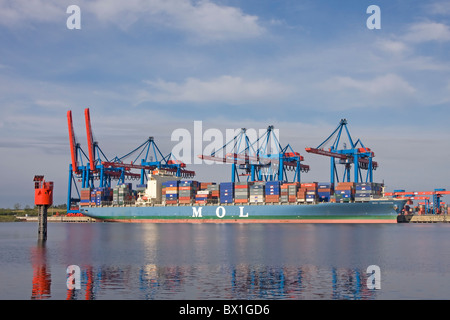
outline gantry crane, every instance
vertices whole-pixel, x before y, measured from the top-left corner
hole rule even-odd
[[[317,154],[330,157],[330,181],[333,185],[336,181],[340,183],[336,165],[336,158],[338,163],[344,165],[344,171],[342,181],[351,182],[351,166],[354,166],[353,182],[362,182],[363,180],[361,169],[367,170],[366,182],[373,182],[373,171],[378,167],[378,163],[373,160],[374,154],[370,149],[365,147],[360,139],[359,139],[354,143],[347,127],[347,120],[342,118],[338,126],[327,139],[315,148],[304,148],[309,153]],[[344,128],[350,145],[349,147],[344,143],[342,148],[340,147],[341,137]],[[325,149],[325,145],[332,141],[334,137],[334,141],[327,151]]]
[[[147,173],[156,169],[163,169],[167,173],[172,174],[177,177],[184,177],[191,178],[195,176],[195,172],[185,169],[186,165],[175,159],[171,153],[167,156],[163,156],[152,136],[138,147],[121,157],[116,156],[110,160],[106,156],[99,146],[98,142],[94,141],[89,109],[87,107],[84,111],[87,138],[88,154],[85,153],[77,141],[73,127],[72,111],[67,112],[71,157],[69,168],[67,208],[67,213],[75,213],[79,211],[77,203],[80,201],[80,194],[76,182],[81,182],[81,188],[95,188],[96,181],[99,188],[107,188],[112,186],[112,180],[116,180],[120,183],[124,183],[127,180],[139,180],[141,184],[144,184],[147,178]],[[134,161],[130,162],[124,162],[125,159],[137,153],[138,154]],[[78,198],[72,197],[72,187],[74,184]],[[139,169],[139,173],[131,171]],[[145,153],[145,157],[138,159]]]
[[[209,154],[197,155],[201,159],[231,164],[231,182],[240,181],[240,176],[246,176],[248,181],[288,181],[287,171],[294,171],[293,181],[300,182],[300,172],[309,172],[309,166],[300,163],[305,159],[299,153],[294,151],[290,145],[283,148],[274,133],[274,126],[269,126],[265,132],[257,139],[251,142],[246,128],[241,128],[240,132],[229,141],[225,145]],[[244,171],[240,174],[238,170]]]
[[[141,170],[139,177],[141,184],[144,184],[147,178],[145,171],[158,169],[162,169],[166,172],[173,174],[174,176],[186,178],[193,178],[195,175],[195,171],[188,170],[186,169],[186,164],[179,160],[175,159],[172,152],[165,156],[162,153],[154,140],[154,137],[149,137],[146,141],[139,146],[123,156],[119,157],[116,157],[110,161],[103,161],[102,164],[105,168],[114,168],[137,169]],[[122,162],[133,155],[137,156],[129,163]],[[140,160],[140,165],[139,162],[139,158],[143,156]]]
[[[412,200],[426,200],[425,204],[428,210],[430,204],[429,200],[431,195],[433,199],[432,213],[435,214],[437,213],[441,206],[441,196],[450,194],[450,192],[445,189],[440,188],[433,191],[416,191],[410,192],[402,190],[395,190],[392,192],[385,193],[385,197],[386,196],[397,198],[402,198]]]

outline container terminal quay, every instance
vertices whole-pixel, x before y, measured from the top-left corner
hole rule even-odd
[[[449,207],[441,198],[450,193],[443,188],[430,191],[407,191],[400,188],[386,193],[384,183],[374,182],[374,172],[379,165],[372,150],[364,145],[361,139],[354,140],[349,131],[347,119],[341,119],[337,127],[316,147],[306,147],[305,151],[313,156],[324,156],[330,158],[330,180],[326,182],[306,182],[304,176],[311,170],[303,156],[289,145],[282,145],[271,126],[255,141],[248,135],[246,129],[236,130],[237,134],[221,148],[210,153],[197,155],[200,159],[228,164],[231,171],[230,180],[225,182],[195,180],[195,172],[188,169],[186,164],[175,158],[172,153],[163,154],[152,137],[123,156],[107,157],[93,137],[89,108],[84,110],[87,141],[87,151],[83,150],[80,143],[76,140],[71,111],[67,111],[70,157],[67,197],[67,214],[48,216],[48,222],[87,222],[106,221],[140,223],[163,223],[167,222],[188,223],[423,223],[448,222]],[[28,222],[38,218],[18,217]],[[43,185],[35,184],[37,194]]]

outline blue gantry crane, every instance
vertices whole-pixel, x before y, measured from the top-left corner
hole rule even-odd
[[[378,167],[378,163],[373,161],[374,155],[370,148],[366,148],[360,139],[354,142],[347,127],[347,120],[342,118],[337,128],[316,148],[304,148],[309,153],[317,154],[330,157],[330,183],[340,182],[336,165],[336,159],[339,164],[344,165],[344,170],[341,182],[351,182],[351,168],[353,164],[353,182],[363,182],[362,170],[367,170],[365,181],[368,182],[373,182],[373,172]],[[344,132],[347,136],[349,145],[345,143],[340,144]],[[325,146],[331,142],[332,143],[328,150],[325,150]]]
[[[136,148],[121,157],[115,156],[110,160],[101,149],[98,142],[94,141],[89,109],[84,109],[88,150],[88,154],[82,149],[76,138],[73,126],[72,112],[69,110],[67,114],[71,155],[71,162],[69,165],[69,172],[67,202],[67,213],[79,213],[80,191],[76,182],[81,182],[81,188],[110,188],[114,179],[119,184],[131,180],[139,181],[141,185],[145,184],[147,177],[147,173],[156,169],[164,169],[164,171],[177,177],[191,178],[195,176],[195,172],[186,169],[186,165],[182,162],[175,159],[171,153],[166,156],[163,155],[151,136],[146,141]],[[134,155],[136,155],[133,161],[129,162],[123,162]],[[73,187],[75,188],[74,196],[72,195]],[[137,169],[139,172],[132,172]]]
[[[107,168],[115,168],[136,169],[140,169],[139,181],[140,179],[140,184],[144,184],[147,180],[146,170],[164,169],[165,172],[169,172],[175,176],[186,178],[192,178],[196,175],[194,171],[186,170],[186,164],[179,160],[175,159],[172,152],[165,156],[162,153],[154,140],[154,137],[149,137],[146,141],[139,146],[123,156],[119,157],[116,157],[110,161],[105,161],[101,164]],[[124,159],[134,156],[134,160],[129,163],[124,163]],[[122,181],[123,183],[123,177],[121,177]]]
[[[231,164],[231,182],[240,181],[240,177],[244,176],[249,181],[289,181],[287,171],[294,171],[293,181],[300,182],[300,178],[301,172],[309,172],[309,166],[301,163],[304,159],[299,153],[294,151],[290,145],[282,147],[275,133],[273,126],[268,126],[267,130],[258,138],[252,141],[247,132],[247,128],[241,128],[240,132],[237,134],[224,145],[210,154],[203,154],[198,156],[200,159]]]

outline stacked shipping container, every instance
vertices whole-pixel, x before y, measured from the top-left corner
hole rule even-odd
[[[175,180],[171,181],[167,181],[162,183],[164,199],[165,199],[165,203],[170,204],[174,204],[178,203],[178,188],[179,182],[178,180]]]
[[[230,182],[223,182],[225,183],[220,183],[219,187],[220,189],[220,203],[232,203],[234,198],[234,183]]]
[[[95,205],[97,206],[101,206],[105,202],[111,202],[112,196],[113,198],[113,193],[111,189],[109,188],[96,188],[95,191],[95,200],[91,197],[91,201],[95,201]]]
[[[210,191],[211,198],[211,202],[214,203],[218,203],[220,194],[219,185],[215,184],[217,183],[212,183],[207,186],[207,190]]]
[[[301,185],[301,189],[304,190],[305,196],[305,201],[308,202],[316,202],[317,200],[317,187],[318,183],[316,182],[312,182],[310,183],[302,183]]]
[[[335,188],[335,196],[336,202],[349,202],[353,200],[355,191],[355,183],[351,182],[341,182],[340,184],[339,182]]]
[[[82,188],[80,194],[80,206],[88,206],[90,205],[91,193],[91,188]]]
[[[265,182],[259,181],[255,182],[249,186],[250,190],[249,191],[249,202],[252,203],[263,203],[265,200]]]
[[[199,186],[198,181],[189,180],[187,181],[180,181],[178,187],[178,202],[181,204],[187,204],[192,203],[198,190]]]
[[[211,198],[210,191],[208,190],[199,190],[196,195],[195,198],[195,203],[202,204],[210,203]]]
[[[317,195],[320,202],[330,202],[334,193],[334,185],[331,183],[318,183]]]
[[[373,198],[378,198],[382,196],[383,186],[383,184],[379,183],[356,183],[355,186],[355,195],[354,200],[357,201],[365,201],[369,200]]]
[[[124,204],[132,202],[133,198],[133,194],[132,185],[129,183],[125,184],[121,184],[114,187],[113,192],[113,205],[124,205]]]
[[[265,202],[270,203],[275,203],[279,202],[280,192],[280,182],[278,181],[270,181],[265,183]]]
[[[234,189],[234,195],[235,197],[234,202],[237,203],[247,203],[249,198],[249,184],[252,184],[249,182],[235,182]]]
[[[364,183],[342,182],[337,184],[312,182],[308,183],[284,183],[277,181],[235,182],[223,182],[219,184],[208,182],[199,183],[193,180],[182,181],[174,180],[162,182],[162,189],[163,201],[167,204],[190,204],[195,203],[199,204],[222,203],[286,203],[305,202],[309,203],[324,202],[339,202],[364,201],[383,196],[383,183]],[[130,204],[135,200],[138,191],[144,192],[146,185],[137,185],[133,191],[131,183],[117,185],[114,189],[108,188],[82,188],[80,198],[80,206],[99,206],[112,201],[113,205],[121,205]]]
[[[298,184],[296,183],[282,183],[280,189],[280,202],[296,202],[297,198],[297,194]]]

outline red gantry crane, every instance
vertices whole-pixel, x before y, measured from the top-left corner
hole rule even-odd
[[[151,136],[145,142],[130,152],[121,157],[117,156],[109,160],[94,139],[91,123],[90,111],[87,107],[84,111],[87,138],[88,154],[85,153],[77,141],[73,127],[72,111],[67,112],[71,158],[69,169],[67,211],[69,213],[79,213],[80,191],[77,186],[77,181],[81,183],[81,188],[110,188],[113,179],[123,184],[127,180],[139,180],[142,186],[147,178],[147,173],[156,169],[161,169],[178,177],[182,177],[191,178],[195,176],[195,171],[187,170],[185,164],[175,159],[171,153],[165,157],[163,155]],[[125,160],[135,154],[138,156],[132,162],[125,162]],[[78,197],[72,197],[72,186],[75,186]],[[132,170],[139,170],[139,173]]]
[[[436,189],[433,191],[416,191],[410,192],[403,190],[394,190],[393,192],[389,192],[385,193],[385,197],[386,196],[397,198],[402,198],[412,200],[426,200],[425,204],[426,206],[426,210],[428,211],[430,205],[429,200],[431,196],[433,199],[432,213],[435,214],[439,213],[440,208],[442,203],[440,198],[444,195],[449,195],[450,191],[446,191],[446,189],[440,189]]]

